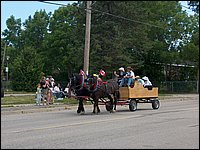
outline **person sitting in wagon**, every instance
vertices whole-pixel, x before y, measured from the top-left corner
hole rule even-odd
[[[94,85],[94,89],[95,89],[101,85],[102,84],[106,82],[103,82],[102,78],[105,76],[106,76],[106,75],[105,71],[101,69],[98,75],[97,74],[93,74],[92,78],[94,78],[96,82]]]
[[[143,86],[146,87],[152,88],[153,86],[151,82],[148,77],[145,76],[142,78],[144,82]]]
[[[141,79],[140,76],[136,76],[135,79],[136,82],[137,80],[139,84],[144,85],[144,80]]]
[[[117,79],[119,86],[121,82],[123,77],[126,75],[125,69],[122,67],[121,67],[117,70],[119,71],[118,74],[115,70],[114,73],[114,75]]]
[[[120,82],[120,87],[124,86],[127,82],[127,84],[128,88],[129,87],[133,84],[135,79],[135,75],[132,68],[129,66],[127,68],[127,73],[126,74],[122,79],[121,84]]]

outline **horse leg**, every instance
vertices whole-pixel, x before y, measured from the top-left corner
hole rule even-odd
[[[93,111],[94,115],[97,111],[98,114],[100,111],[99,107],[98,106],[98,97],[95,97],[94,100],[94,106]]]
[[[83,103],[83,99],[81,99],[82,103],[81,110],[83,114],[85,112]]]
[[[96,101],[97,101],[95,97],[94,102],[93,112],[95,115],[96,111],[97,103]]]
[[[84,112],[83,99],[80,98],[79,100],[79,104],[77,112],[78,113],[82,112],[80,111]]]
[[[117,99],[118,95],[116,94],[119,94],[115,92],[114,95],[114,111],[116,111],[117,101]]]
[[[100,109],[98,105],[98,99],[97,101],[97,113],[100,113]]]
[[[96,103],[97,102],[94,102],[93,107],[93,112],[95,115]]]
[[[111,104],[110,109],[110,113],[113,112],[113,99],[111,95],[109,93],[108,98],[109,98],[111,103],[109,104]]]

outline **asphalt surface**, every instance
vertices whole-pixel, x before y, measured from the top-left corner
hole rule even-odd
[[[161,105],[159,109],[155,110],[151,109],[151,104],[138,104],[138,109],[132,113],[127,106],[117,106],[117,112],[113,113],[107,112],[102,104],[100,107],[101,111],[98,115],[92,113],[92,105],[85,106],[86,113],[82,115],[76,114],[77,106],[62,105],[48,107],[42,106],[37,107],[33,106],[18,106],[18,111],[13,107],[8,111],[9,108],[1,108],[1,148],[4,149],[52,149],[199,149],[199,95],[185,95],[173,96],[170,98],[165,98],[160,100]],[[24,109],[24,107],[31,107],[28,109]],[[24,112],[20,112],[22,109]]]

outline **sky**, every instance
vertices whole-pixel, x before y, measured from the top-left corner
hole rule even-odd
[[[55,5],[44,3],[37,1],[1,1],[1,32],[7,28],[6,25],[6,20],[12,15],[17,19],[21,18],[21,22],[23,23],[31,15],[32,18],[35,13],[37,11],[39,11],[44,8],[47,13],[52,12],[52,13],[61,6],[57,5]],[[74,3],[78,1],[45,1],[48,2],[52,2],[61,4],[65,4],[65,5]]]
[[[52,13],[61,6],[57,5],[55,5],[44,3],[37,1],[1,1],[1,32],[7,28],[6,25],[6,20],[12,15],[17,19],[21,18],[21,22],[23,23],[31,15],[32,18],[34,14],[34,13],[44,8],[47,13],[52,12]],[[188,7],[187,2],[188,1],[180,1],[181,3],[181,5],[186,6],[182,8],[185,10],[189,13],[187,14],[194,14],[192,11],[192,10],[185,8],[186,7]],[[45,1],[48,2],[52,2],[66,5],[70,3],[71,4],[78,1]]]

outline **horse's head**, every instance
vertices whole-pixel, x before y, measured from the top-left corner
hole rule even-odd
[[[81,82],[80,84],[81,79],[81,75],[77,74],[72,74],[72,75],[69,79],[69,89],[71,93],[72,91],[74,95],[78,89],[79,90],[81,87]]]

